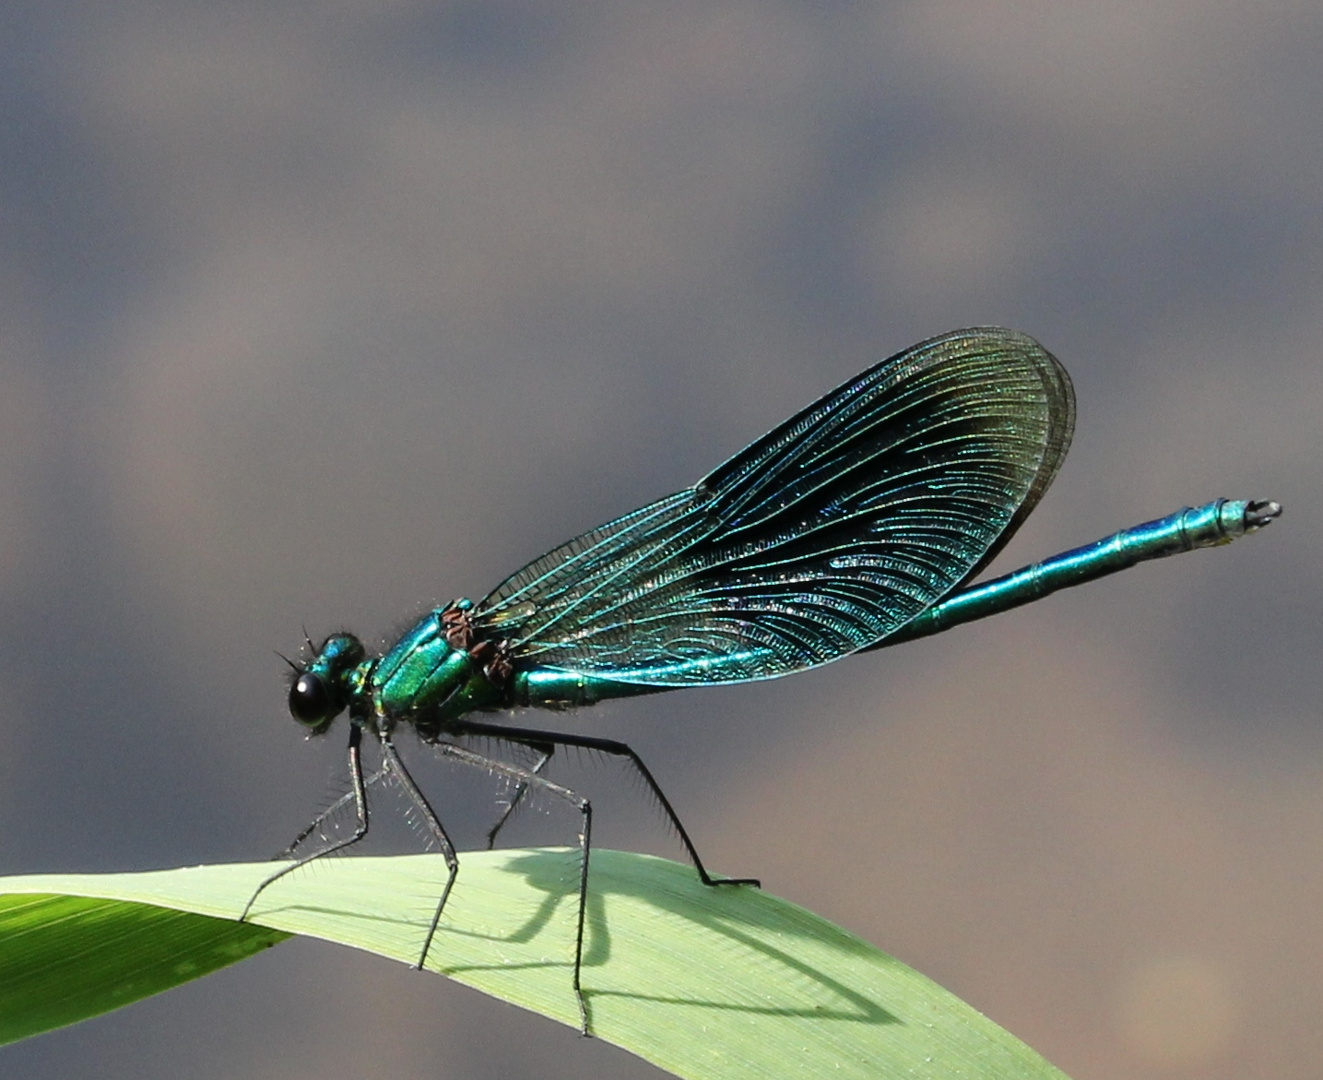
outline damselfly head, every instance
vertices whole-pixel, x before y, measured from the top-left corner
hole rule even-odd
[[[339,713],[347,706],[350,694],[349,675],[365,660],[366,652],[361,642],[353,634],[339,633],[330,636],[302,668],[292,664],[294,675],[289,694],[289,708],[292,716],[314,735],[325,732]]]

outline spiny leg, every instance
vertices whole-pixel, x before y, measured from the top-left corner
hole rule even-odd
[[[637,752],[623,742],[593,737],[534,729],[515,728],[466,720],[455,726],[453,734],[475,735],[530,745],[547,744],[589,749],[626,759],[644,781],[660,805],[665,815],[676,831],[703,884],[708,885],[750,885],[760,888],[760,880],[752,878],[716,878],[707,872],[688,833],[667,797]]]
[[[458,861],[454,846],[434,810],[415,782],[400,758],[388,734],[381,734],[382,750],[385,766],[394,770],[405,790],[423,816],[425,823],[441,848],[448,870],[448,876],[432,918],[416,968],[423,969],[442,914],[458,872]]]
[[[487,833],[486,844],[488,851],[493,848],[498,834],[512,816],[529,789],[529,783],[521,779],[515,785],[505,810]],[[527,770],[534,775],[539,775],[554,754],[554,745],[546,743],[544,744],[526,744],[539,753],[538,760]]]
[[[582,827],[580,835],[581,860],[576,927],[575,954],[572,981],[581,1019],[580,1031],[584,1036],[590,1035],[587,1007],[581,988],[581,969],[584,937],[591,837],[592,809],[590,801],[572,790],[538,775],[536,771],[486,756],[448,742],[439,742],[434,744],[439,752],[462,762],[515,780],[526,789],[535,786],[569,802],[579,810],[582,816]],[[509,741],[525,741],[517,738]]]
[[[295,854],[300,845],[324,823],[348,803],[356,799],[357,793],[353,788],[343,794],[323,811],[284,849],[272,858],[275,859],[296,858]],[[388,771],[384,766],[365,779],[364,784],[365,791],[382,778]]]
[[[314,860],[344,849],[359,841],[367,834],[369,826],[369,812],[361,760],[361,744],[362,730],[360,724],[354,723],[349,727],[348,758],[352,789],[337,805],[352,797],[356,805],[357,823],[353,835],[334,843],[326,848],[296,859],[271,874],[260,883],[246,904],[239,918],[241,922],[246,921],[254,903],[263,891],[275,881]],[[314,824],[304,831],[291,847],[296,847],[327,815],[323,814]]]

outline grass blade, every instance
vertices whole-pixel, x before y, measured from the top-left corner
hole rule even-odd
[[[810,912],[753,888],[704,888],[689,867],[649,856],[594,850],[582,981],[594,1034],[685,1078],[875,1078],[880,1076],[980,1080],[1065,1080],[1065,1076],[1022,1043],[920,974]],[[0,878],[0,1041],[9,1041],[103,1012],[237,961],[296,932],[346,944],[414,964],[446,869],[438,855],[330,859],[279,880],[260,896],[248,925],[232,922],[271,864],[236,864],[134,874]],[[578,1015],[571,985],[578,852],[568,848],[462,853],[461,870],[427,966],[481,991],[574,1026]]]

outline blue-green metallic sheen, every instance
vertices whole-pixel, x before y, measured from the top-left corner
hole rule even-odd
[[[414,712],[439,709],[447,706],[467,711],[494,703],[493,689],[473,663],[467,651],[456,649],[447,642],[440,625],[440,612],[431,612],[410,630],[381,658],[371,676],[373,710],[380,716],[407,716]]]
[[[1279,511],[1275,504],[1220,501],[1127,530],[979,586],[969,584],[1011,536],[1051,483],[1069,446],[1075,415],[1070,378],[1055,358],[1026,335],[995,327],[944,334],[889,358],[828,394],[744,450],[695,485],[590,531],[530,563],[479,602],[462,600],[426,615],[377,660],[349,635],[334,635],[305,668],[330,686],[331,707],[382,733],[409,722],[426,738],[437,739],[472,712],[524,707],[559,709],[670,689],[771,678],[941,631],[1156,557],[1228,541],[1263,525]],[[332,717],[303,721],[320,733]]]
[[[565,709],[617,697],[778,677],[984,617],[1143,561],[1227,541],[1263,526],[1281,511],[1275,503],[1219,501],[1136,527],[981,585],[972,584],[1035,506],[1060,468],[1074,429],[1074,398],[1069,377],[1056,359],[1032,339],[1009,329],[979,328],[942,335],[891,356],[810,405],[690,487],[594,529],[536,559],[479,601],[460,600],[427,614],[380,657],[371,657],[353,634],[332,634],[294,674],[289,701],[292,716],[317,735],[348,710],[351,792],[312,822],[286,851],[292,858],[257,887],[242,916],[269,884],[312,859],[355,843],[369,832],[368,785],[359,755],[364,730],[377,737],[386,773],[396,776],[449,868],[418,961],[423,966],[459,868],[455,846],[398,754],[391,733],[405,723],[446,757],[505,777],[514,787],[509,807],[488,833],[490,845],[526,791],[534,788],[574,806],[581,816],[578,918],[572,984],[585,1034],[591,1018],[580,986],[592,821],[591,801],[540,774],[558,746],[616,755],[640,777],[669,820],[705,885],[757,883],[710,876],[674,809],[638,754],[616,740],[483,721],[473,714],[516,708]],[[354,833],[306,856],[296,853],[333,810],[351,798],[357,811]],[[529,768],[479,754],[460,744],[468,736],[521,747],[534,757]]]
[[[1220,546],[1263,527],[1281,511],[1277,504],[1218,499],[1197,508],[1185,508],[1166,517],[1117,532],[1111,536],[959,592],[917,616],[897,632],[864,651],[912,640],[1032,602],[1060,589],[1082,584],[1146,561],[1206,547]]]

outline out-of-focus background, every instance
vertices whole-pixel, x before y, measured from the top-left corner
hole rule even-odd
[[[344,625],[379,643],[432,603],[483,593],[524,562],[576,532],[688,484],[779,420],[880,357],[948,328],[996,322],[1035,334],[1069,366],[1081,405],[1073,450],[1053,489],[997,566],[1006,569],[1216,495],[1281,499],[1286,516],[1260,537],[1129,572],[978,626],[778,682],[605,705],[564,722],[632,742],[653,766],[715,871],[761,876],[767,888],[833,918],[944,983],[1081,1080],[1291,1080],[1323,1073],[1323,576],[1319,569],[1323,379],[1323,7],[1298,0],[831,3],[522,2],[152,3],[9,5],[0,58],[0,872],[120,870],[267,857],[323,805],[341,765],[343,730],[310,745],[286,716],[280,651]],[[0,1050],[0,1073],[12,1078],[309,1077],[655,1077],[650,1065],[449,983],[332,946],[297,941],[188,987],[83,1025]],[[600,801],[604,843],[680,855],[652,812],[612,767],[588,762],[563,774]],[[492,803],[437,791],[438,805],[461,830],[490,817]]]

